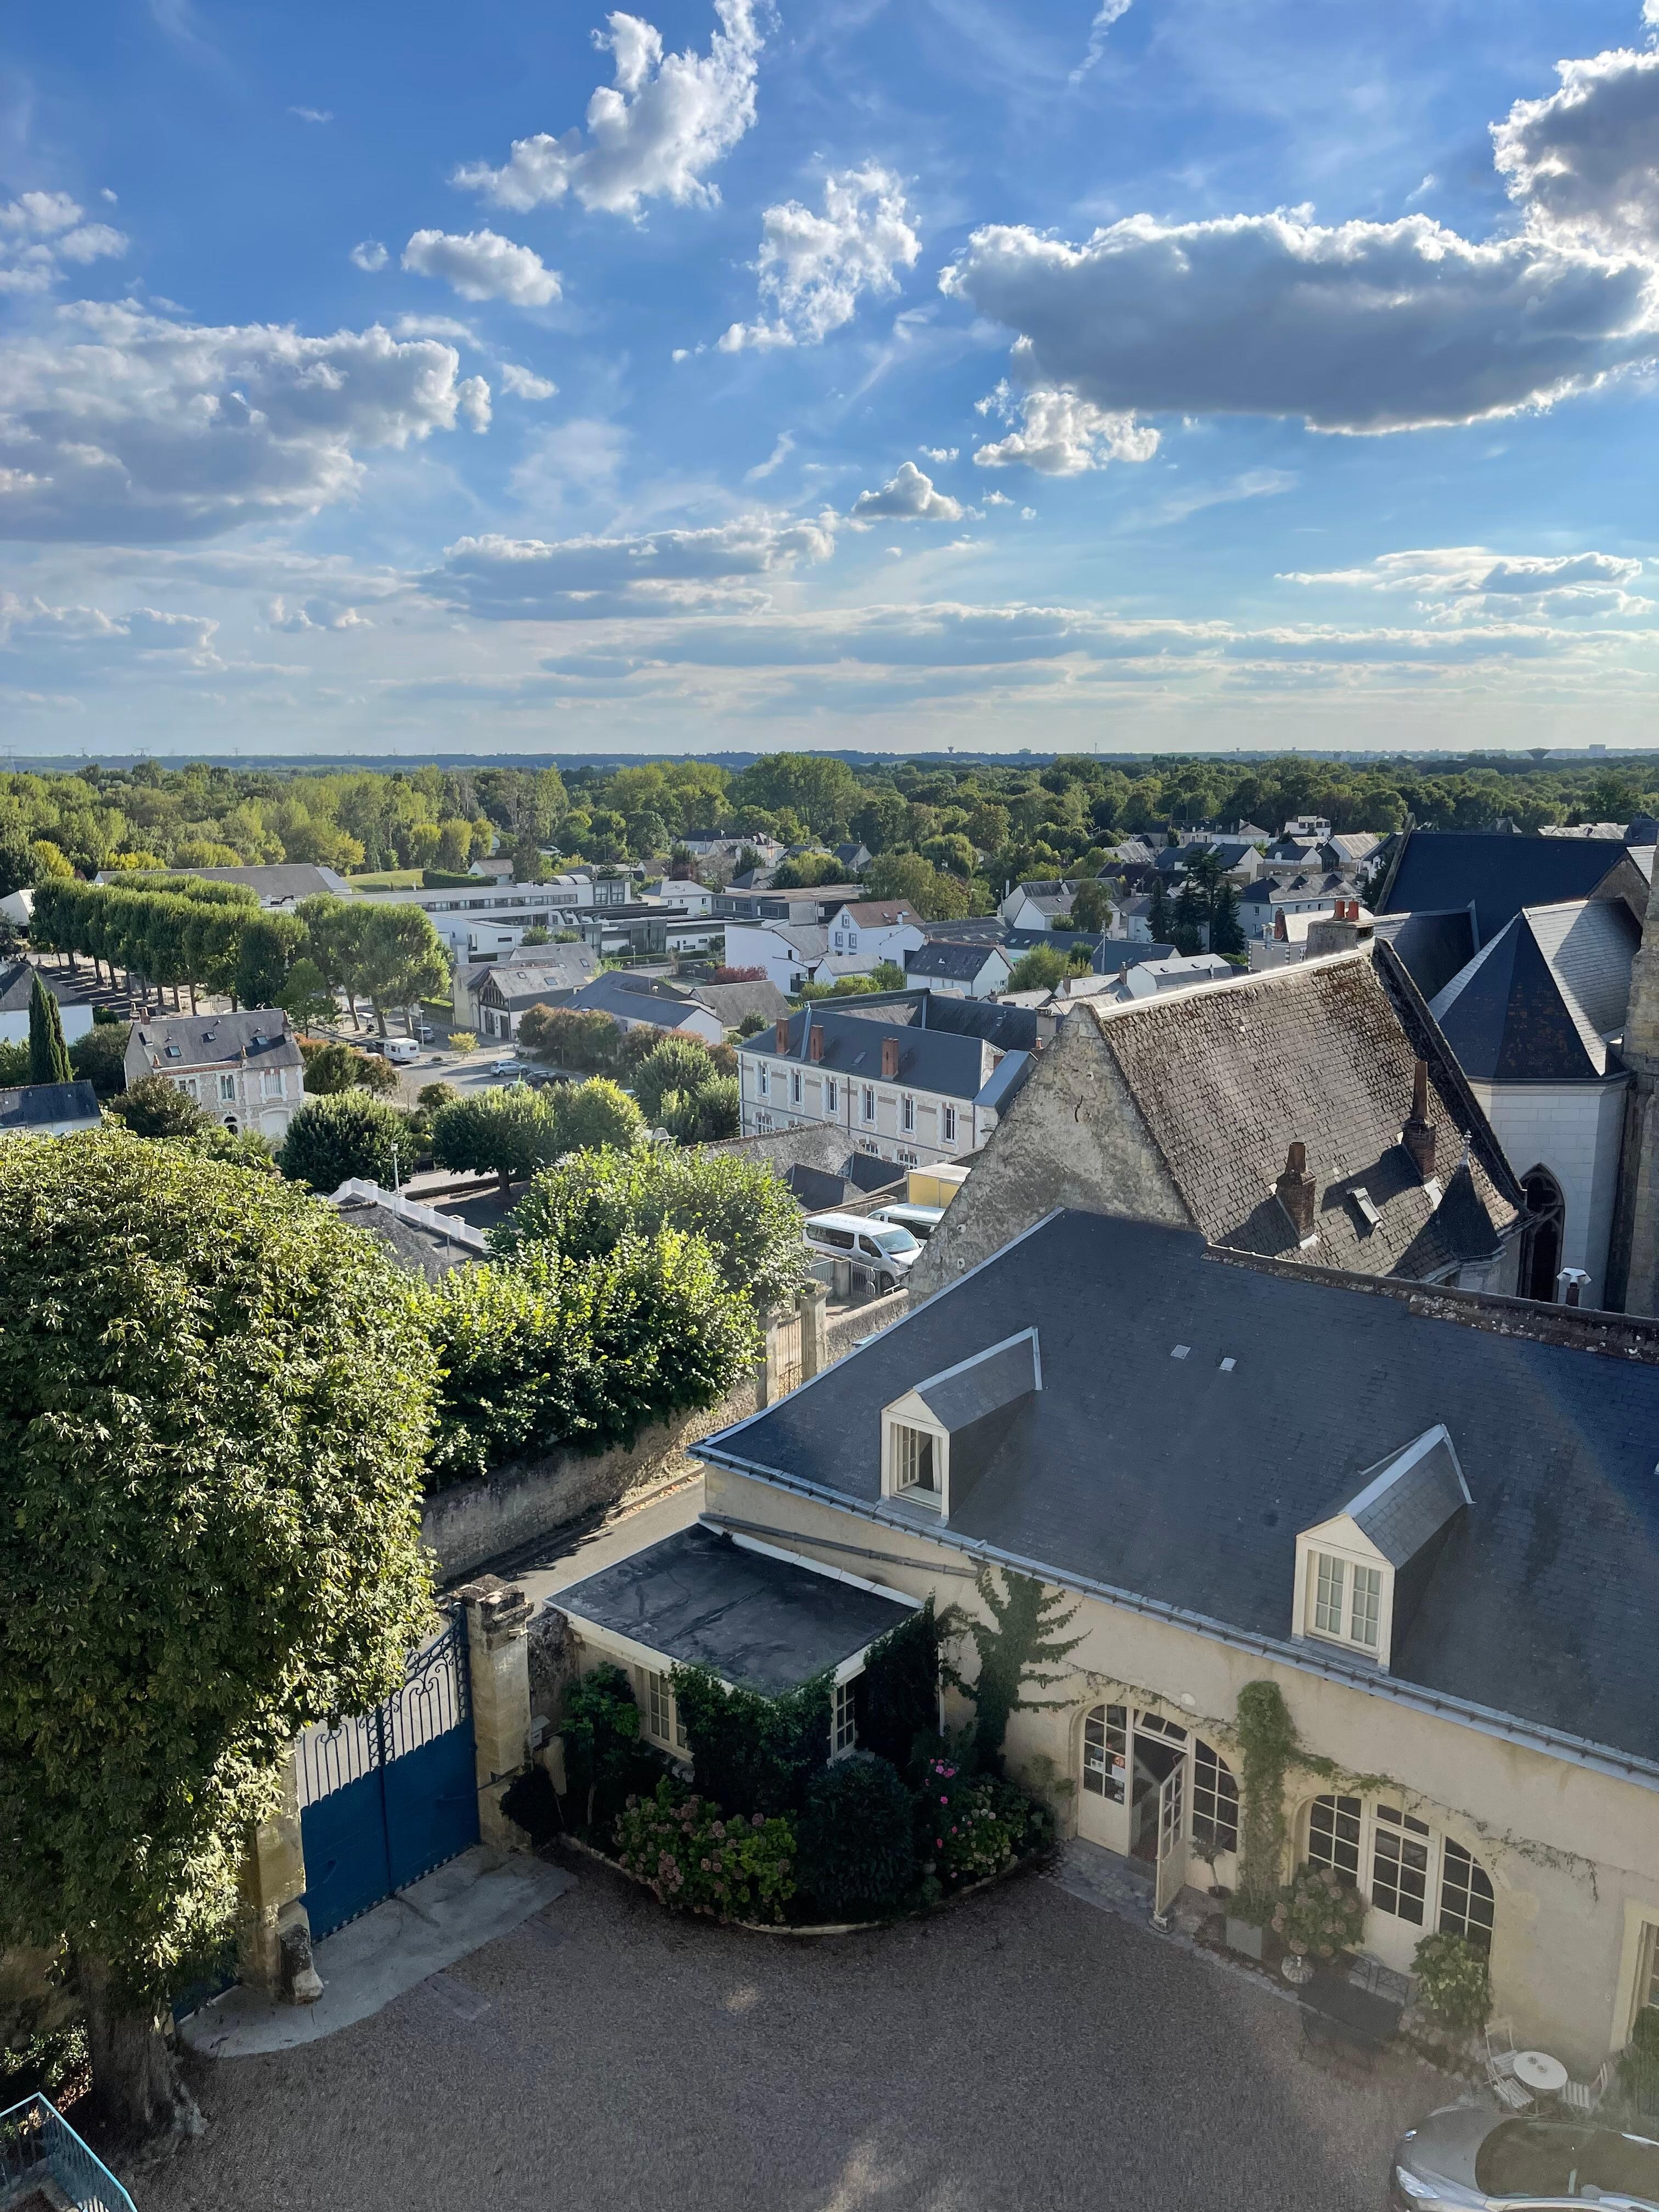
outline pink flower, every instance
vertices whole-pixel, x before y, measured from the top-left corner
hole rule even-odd
[[[943,1805],[948,1805],[948,1797],[942,1794],[939,1798],[939,1802]]]

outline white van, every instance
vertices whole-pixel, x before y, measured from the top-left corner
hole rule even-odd
[[[901,1201],[880,1206],[871,1217],[873,1220],[902,1226],[922,1243],[926,1243],[944,1217],[944,1207],[936,1206],[916,1204]]]
[[[832,1212],[809,1217],[805,1224],[806,1247],[816,1255],[834,1259],[847,1259],[873,1278],[881,1291],[890,1291],[901,1286],[921,1248],[914,1236],[902,1225],[868,1219],[856,1215]]]
[[[382,1050],[387,1060],[398,1066],[415,1065],[419,1060],[421,1049],[418,1041],[414,1038],[388,1038],[383,1044]]]

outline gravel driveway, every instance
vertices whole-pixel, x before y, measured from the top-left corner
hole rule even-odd
[[[129,2176],[140,2212],[1377,2212],[1395,2133],[1447,2095],[1437,2076],[1404,2066],[1356,2086],[1335,2081],[1300,2057],[1296,2010],[1245,1980],[1030,1876],[883,1936],[806,1943],[670,1919],[647,1897],[584,1860],[576,1887],[534,1920],[337,2038],[276,2057],[198,2066],[193,2078],[211,2128],[167,2166]]]

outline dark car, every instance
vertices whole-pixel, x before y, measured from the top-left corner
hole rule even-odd
[[[1389,2202],[1399,2212],[1479,2212],[1510,2203],[1524,2203],[1534,2212],[1583,2212],[1584,2206],[1599,2204],[1607,2212],[1659,2212],[1659,2142],[1589,2119],[1505,2116],[1487,2107],[1458,2106],[1439,2110],[1402,2138],[1396,2150]]]

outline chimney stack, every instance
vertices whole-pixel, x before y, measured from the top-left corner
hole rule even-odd
[[[777,1018],[775,1026],[775,1051],[782,1054],[787,1052],[789,1039],[788,1036],[789,1025],[788,1018]]]
[[[896,1079],[899,1073],[900,1039],[894,1036],[885,1036],[882,1041],[882,1059],[881,1072],[884,1079]]]
[[[1562,1269],[1557,1279],[1562,1287],[1560,1302],[1570,1308],[1580,1306],[1583,1290],[1590,1279],[1587,1272],[1578,1268],[1569,1267]]]
[[[1438,1131],[1428,1120],[1427,1063],[1419,1058],[1414,1064],[1412,1110],[1402,1129],[1401,1142],[1410,1154],[1423,1182],[1428,1182],[1437,1173]]]
[[[814,1024],[808,1029],[808,1060],[815,1065],[823,1060],[823,1034],[821,1026]]]
[[[1274,1185],[1275,1193],[1302,1244],[1309,1243],[1315,1235],[1316,1182],[1307,1168],[1305,1143],[1296,1139],[1290,1144],[1285,1167]]]

